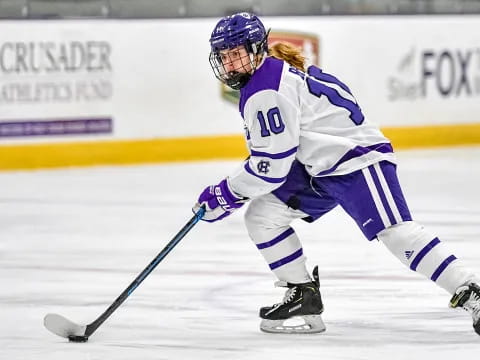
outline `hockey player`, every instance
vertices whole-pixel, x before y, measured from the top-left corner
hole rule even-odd
[[[260,309],[261,330],[268,332],[320,332],[326,330],[321,318],[323,306],[319,289],[318,268],[314,268],[312,280],[306,269],[302,246],[290,223],[299,218],[312,222],[339,205],[353,218],[367,239],[380,241],[405,265],[427,277],[451,294],[450,306],[463,308],[471,314],[475,331],[480,334],[480,289],[478,280],[445,246],[441,241],[413,220],[397,179],[394,153],[391,145],[378,128],[367,120],[348,86],[335,77],[314,66],[305,67],[305,60],[296,48],[280,43],[268,48],[267,41],[268,33],[257,16],[246,12],[222,18],[215,27],[210,38],[211,51],[210,62],[216,77],[231,88],[240,90],[239,110],[244,121],[250,157],[233,173],[215,185],[207,187],[200,195],[193,211],[205,204],[207,210],[203,220],[213,222],[224,218],[250,200],[244,220],[249,234],[281,284],[287,288],[284,299],[280,303]],[[298,325],[288,325],[287,319],[300,316],[305,322]]]

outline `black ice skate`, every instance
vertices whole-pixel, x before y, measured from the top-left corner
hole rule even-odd
[[[460,307],[464,309],[469,312],[473,319],[473,327],[476,333],[480,335],[480,286],[474,283],[470,283],[472,284],[462,286],[457,289],[455,294],[450,301],[450,307],[455,308]]]
[[[319,289],[318,265],[313,269],[313,281],[300,284],[294,284],[286,283],[287,290],[282,302],[269,307],[262,307],[260,310],[260,316],[262,320],[260,325],[260,329],[265,332],[274,333],[315,333],[322,332],[326,329],[321,317],[323,310],[323,305]]]

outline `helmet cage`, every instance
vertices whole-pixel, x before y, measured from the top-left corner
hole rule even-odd
[[[245,86],[248,81],[258,67],[259,61],[258,56],[263,56],[268,50],[268,42],[267,44],[268,33],[259,19],[254,15],[244,13],[237,14],[221,19],[215,28],[210,39],[211,49],[209,61],[216,78],[230,87],[237,90]],[[225,60],[225,52],[221,50],[229,50],[244,46],[248,56],[240,58],[241,67],[230,71],[226,71],[225,64],[232,62],[231,58]]]

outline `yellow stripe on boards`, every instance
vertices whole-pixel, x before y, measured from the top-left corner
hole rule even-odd
[[[143,140],[108,141],[15,145],[6,145],[0,146],[0,170],[11,170],[49,168],[73,166],[112,165],[193,161],[223,159],[242,159],[248,155],[243,135],[226,135],[220,136],[177,138],[162,138]],[[408,127],[391,127],[381,129],[392,142],[394,149],[399,149],[446,146],[480,144],[480,123],[474,124]]]
[[[238,135],[228,136],[200,137],[166,139],[164,138],[146,140],[63,143],[5,146],[0,146],[0,170],[11,170],[61,167],[72,166],[113,165],[120,165],[144,163],[176,162],[221,159],[235,159],[249,156],[243,136]]]
[[[471,124],[446,125],[430,126],[400,127],[395,127],[381,128],[386,137],[390,139],[393,145],[394,149],[399,149],[448,146],[467,145],[480,144],[480,123],[475,123]]]

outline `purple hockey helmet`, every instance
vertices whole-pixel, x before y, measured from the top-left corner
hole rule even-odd
[[[253,14],[244,12],[228,16],[221,19],[216,25],[211,35],[210,40],[211,49],[210,58],[210,63],[217,78],[232,88],[237,90],[243,87],[248,81],[253,73],[256,69],[255,57],[268,51],[268,46],[267,41],[268,33],[259,18]],[[243,45],[249,55],[249,60],[252,70],[249,72],[227,72],[220,56],[220,51],[228,49],[233,49]]]

